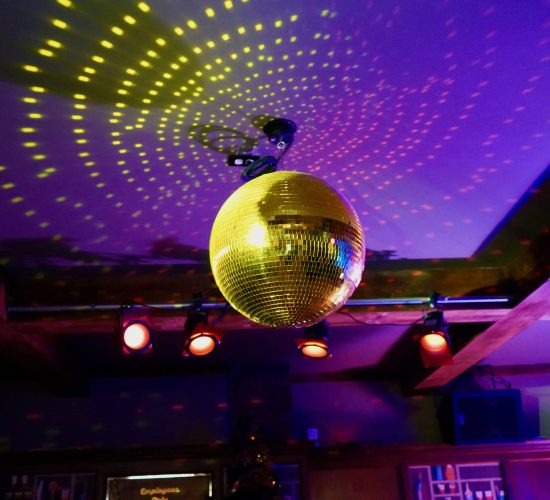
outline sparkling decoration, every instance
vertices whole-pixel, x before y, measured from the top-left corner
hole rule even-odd
[[[236,477],[231,487],[230,495],[225,498],[225,500],[281,500],[282,498],[278,493],[280,488],[273,473],[273,466],[268,447],[257,440],[255,434],[248,438],[245,449],[241,453],[239,459],[239,464],[234,471],[229,471],[235,473]]]
[[[210,259],[215,280],[226,300],[243,315],[258,323],[275,327],[307,326],[316,323],[343,305],[359,284],[364,266],[365,249],[362,228],[356,213],[348,201],[325,182],[311,175],[293,171],[282,171],[263,175],[243,185],[228,198],[221,208],[213,224],[210,241]]]

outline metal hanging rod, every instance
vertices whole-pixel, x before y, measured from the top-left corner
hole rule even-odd
[[[466,305],[479,306],[501,304],[509,304],[511,301],[510,297],[501,296],[457,297],[451,297],[437,296],[435,300],[433,296],[426,297],[389,298],[369,299],[351,299],[346,302],[343,307],[396,306],[428,305],[434,307],[448,305]],[[101,312],[118,311],[122,305],[110,304],[91,304],[87,305],[63,305],[41,306],[13,306],[7,308],[8,313],[17,314],[77,312]],[[163,304],[141,304],[147,307],[163,310],[184,310],[192,307],[194,303]],[[201,307],[205,309],[222,309],[231,307],[226,302],[202,302]]]

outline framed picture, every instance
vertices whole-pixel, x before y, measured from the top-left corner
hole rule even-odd
[[[208,472],[199,472],[197,473],[188,473],[157,475],[141,475],[121,477],[112,477],[107,479],[107,489],[106,500],[184,500],[210,500],[213,495],[213,485],[212,474]]]

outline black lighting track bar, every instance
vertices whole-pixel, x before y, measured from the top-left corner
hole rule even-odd
[[[391,298],[365,299],[350,299],[342,306],[347,308],[360,307],[425,306],[440,307],[448,309],[469,307],[473,308],[494,307],[500,305],[509,307],[512,298],[503,296],[482,296],[450,297],[438,296],[435,301],[432,295],[425,297]],[[79,312],[96,312],[116,311],[120,310],[120,304],[91,304],[87,305],[62,305],[40,306],[12,306],[7,308],[8,314],[60,313]],[[164,310],[187,310],[193,307],[193,302],[174,304],[140,304],[146,307]],[[224,302],[202,302],[201,309],[220,309],[229,308],[228,304]]]

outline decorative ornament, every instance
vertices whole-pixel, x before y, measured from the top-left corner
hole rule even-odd
[[[250,435],[244,449],[241,453],[239,459],[239,464],[229,472],[233,477],[229,496],[224,500],[283,500],[279,494],[280,486],[273,473],[273,466],[268,447],[260,442],[255,435]]]
[[[248,318],[260,324],[276,327],[301,327],[314,324],[342,306],[358,286],[362,276],[365,254],[364,238],[358,216],[349,202],[325,182],[312,175],[293,171],[282,171],[262,175],[243,185],[228,198],[221,208],[213,224],[210,241],[210,261],[216,284],[231,306]]]

